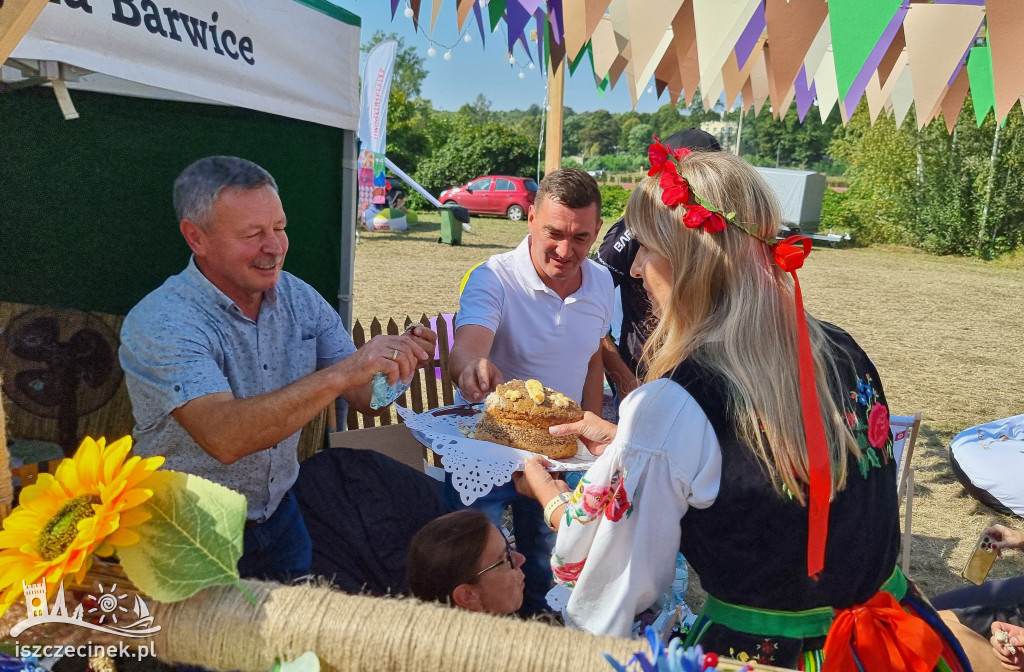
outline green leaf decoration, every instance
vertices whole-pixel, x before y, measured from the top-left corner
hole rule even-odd
[[[284,661],[280,660],[276,661],[270,672],[320,672],[321,667],[320,662],[315,653],[308,651],[292,661]]]
[[[117,549],[121,563],[127,575],[140,590],[157,601],[172,602],[186,599],[205,587],[235,583],[239,578],[237,563],[242,554],[244,529],[247,507],[245,497],[223,486],[193,475],[170,471],[157,471],[147,481],[145,485],[155,493],[142,507],[152,515],[151,519],[135,529],[140,537],[139,543]]]

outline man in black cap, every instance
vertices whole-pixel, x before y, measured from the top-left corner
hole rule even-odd
[[[629,233],[623,216],[607,231],[594,260],[610,269],[615,286],[619,288],[621,296],[622,320],[618,344],[607,334],[601,344],[602,361],[609,381],[617,391],[617,402],[639,385],[642,349],[653,327],[650,303],[640,279],[631,277],[630,270],[639,246]],[[714,136],[695,127],[674,133],[663,142],[673,150],[685,147],[693,151],[720,151],[721,147]]]

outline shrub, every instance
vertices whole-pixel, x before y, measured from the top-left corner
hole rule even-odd
[[[602,206],[601,217],[607,220],[616,220],[623,215],[627,201],[629,197],[629,192],[624,188],[618,185],[606,184],[599,185],[602,197]]]

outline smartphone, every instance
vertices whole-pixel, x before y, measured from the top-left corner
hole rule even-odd
[[[992,544],[993,540],[989,535],[982,534],[973,552],[961,573],[962,577],[979,586],[984,582],[992,567],[998,555],[997,550]]]

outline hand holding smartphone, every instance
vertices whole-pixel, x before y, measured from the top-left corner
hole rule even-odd
[[[993,544],[993,538],[984,532],[980,537],[973,552],[961,573],[962,577],[979,586],[984,582],[998,555],[997,549]]]

